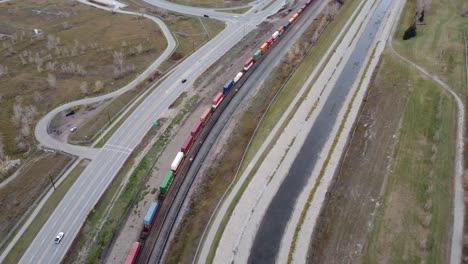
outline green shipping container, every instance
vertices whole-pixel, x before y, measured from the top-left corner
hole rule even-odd
[[[257,50],[254,54],[254,56],[253,56],[255,59],[260,57],[262,54],[261,50]]]
[[[174,175],[172,171],[168,171],[163,181],[160,186],[160,194],[166,194],[167,191],[173,179]]]

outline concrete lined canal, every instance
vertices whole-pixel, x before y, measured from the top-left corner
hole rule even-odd
[[[359,39],[355,48],[338,79],[336,84],[333,88],[316,120],[308,134],[303,146],[302,146],[289,171],[269,206],[262,220],[254,241],[250,254],[248,262],[257,264],[260,263],[274,263],[278,254],[281,241],[287,224],[291,216],[298,197],[311,176],[313,169],[317,162],[319,153],[320,153],[329,137],[334,125],[353,84],[356,80],[357,76],[370,49],[373,41],[384,17],[390,6],[391,0],[381,0]]]

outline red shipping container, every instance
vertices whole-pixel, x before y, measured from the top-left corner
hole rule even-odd
[[[207,109],[205,111],[202,115],[200,119],[200,120],[203,124],[203,126],[210,117],[212,112],[211,108]]]
[[[250,66],[250,64],[254,62],[254,58],[252,57],[248,59],[244,65],[244,67],[246,67]]]
[[[191,133],[192,136],[195,137],[197,136],[202,127],[202,123],[200,119],[195,125],[192,130]]]
[[[282,26],[278,28],[278,32],[281,34],[285,29],[285,28],[286,27]]]
[[[213,109],[216,109],[219,104],[220,104],[223,99],[224,96],[222,92],[218,92],[218,93],[213,100],[212,105]]]
[[[267,41],[268,45],[271,45],[272,44],[274,40],[273,37],[270,37]]]
[[[185,156],[186,155],[188,151],[189,151],[193,144],[193,136],[189,135],[186,139],[181,148],[181,152],[183,152]]]
[[[130,250],[126,260],[125,263],[126,264],[132,264],[136,263],[137,257],[140,250],[140,243],[138,242],[133,242]]]

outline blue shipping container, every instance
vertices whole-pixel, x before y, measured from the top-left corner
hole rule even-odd
[[[284,26],[285,30],[286,29],[289,27],[290,23],[288,21]]]
[[[149,227],[151,225],[152,221],[153,218],[156,212],[158,207],[158,203],[156,202],[152,202],[150,206],[144,219],[144,225]]]
[[[233,80],[228,80],[224,86],[223,89],[223,94],[227,94],[227,93],[234,84]]]

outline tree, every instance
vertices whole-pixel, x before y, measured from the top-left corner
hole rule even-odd
[[[85,81],[84,81],[80,83],[80,90],[83,95],[87,95],[88,93],[88,83]]]
[[[141,43],[135,47],[136,50],[138,54],[141,54],[143,50],[143,47]]]
[[[48,73],[47,81],[50,87],[55,88],[56,88],[57,82],[55,75],[52,73]]]
[[[4,161],[5,159],[4,147],[2,134],[0,134],[0,163]]]
[[[0,77],[4,75],[8,74],[8,67],[0,64]]]
[[[94,92],[97,93],[101,91],[103,89],[104,85],[102,81],[98,80],[95,83],[95,88]]]
[[[416,26],[414,22],[405,32],[403,38],[403,40],[407,40],[411,38],[416,36],[417,32],[416,34]]]
[[[419,22],[422,23],[424,22],[424,10],[422,10],[422,11],[419,18]]]

